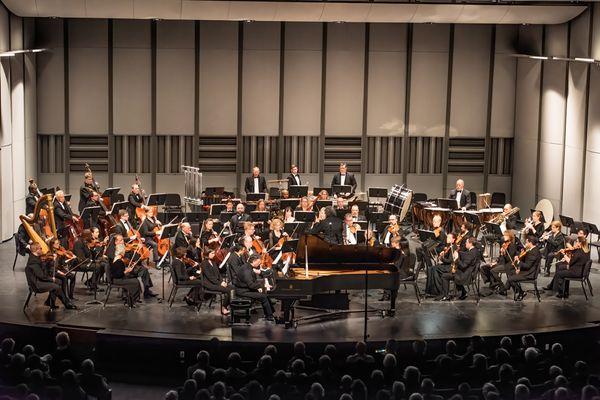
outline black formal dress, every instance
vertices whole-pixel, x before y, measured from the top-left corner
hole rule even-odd
[[[64,305],[70,304],[61,286],[57,282],[53,281],[52,277],[43,266],[42,260],[38,256],[30,255],[25,268],[25,272],[28,283],[32,288],[38,292],[48,292],[49,296],[47,301],[49,305],[54,306],[55,300],[57,296]]]
[[[124,287],[127,294],[127,301],[130,307],[133,307],[136,301],[140,298],[141,290],[139,282],[136,276],[133,273],[125,274],[126,266],[122,259],[112,260],[110,264],[110,278],[113,283]]]
[[[228,307],[230,302],[230,294],[234,287],[230,285],[222,286],[222,282],[224,282],[219,271],[219,267],[216,263],[208,259],[204,259],[200,265],[200,269],[202,273],[202,283],[205,289],[212,291],[217,291],[224,294],[223,306]]]
[[[576,278],[582,278],[586,263],[590,260],[590,251],[586,252],[580,248],[574,250],[569,263],[563,262],[557,263],[555,276],[549,285],[552,289],[554,291],[560,294],[569,295],[569,282],[565,278],[569,277]]]
[[[264,284],[263,280],[258,278],[257,274],[255,273],[251,264],[245,263],[238,271],[235,278],[234,283],[236,293],[238,296],[253,299],[260,301],[266,318],[272,318],[273,312],[272,308],[267,295],[265,292],[259,292],[258,289],[263,288]]]
[[[329,243],[334,244],[343,244],[342,227],[342,221],[335,216],[331,216],[317,223],[314,227],[309,230],[309,233],[314,234],[318,234],[323,235],[324,240]]]
[[[261,175],[260,175],[256,178],[252,176],[247,177],[245,181],[244,188],[246,194],[250,193],[265,193],[267,192],[267,188],[266,179]],[[255,189],[255,179],[257,180],[256,182],[258,186],[258,192]]]
[[[30,237],[22,223],[17,230],[16,239],[16,252],[22,256],[24,256],[29,253],[29,249],[27,247],[29,244]]]
[[[471,201],[471,196],[470,191],[466,190],[468,189],[463,189],[462,191],[457,191],[456,189],[452,189],[449,194],[448,198],[451,199],[456,200],[457,197],[459,192],[461,193],[459,207],[469,209],[472,204]]]
[[[342,179],[343,176],[338,172],[333,176],[331,184],[332,188],[335,185],[348,185],[352,187],[350,192],[354,193],[356,189],[357,185],[357,183],[356,179],[353,174],[347,172],[344,177],[344,179]]]
[[[443,256],[440,258],[439,263],[430,266],[426,271],[426,286],[425,293],[430,296],[438,296],[443,294],[443,275],[451,271],[451,266],[453,259],[452,251],[449,250],[445,252]],[[452,248],[456,249],[456,245]]]
[[[462,295],[466,295],[466,290],[463,286],[468,284],[471,277],[480,259],[479,251],[474,247],[464,252],[459,252],[459,257],[456,263],[456,270],[454,273],[450,271],[443,274],[443,292],[444,296],[448,296],[449,288],[449,281],[454,280],[457,289],[461,291]]]

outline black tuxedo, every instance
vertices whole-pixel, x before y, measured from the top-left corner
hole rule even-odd
[[[248,262],[238,269],[234,282],[236,292],[239,296],[254,299],[260,301],[266,318],[272,318],[272,308],[267,296],[264,292],[258,292],[258,289],[262,288],[263,284],[262,280],[259,280],[251,265]]]
[[[55,297],[58,297],[66,305],[69,303],[60,284],[54,281],[43,266],[40,258],[34,255],[30,255],[25,268],[26,279],[29,285],[35,290],[41,293],[44,292],[49,292],[49,296],[48,300],[50,304],[54,304]]]
[[[23,224],[21,224],[18,229],[16,236],[16,249],[17,253],[23,256],[30,252],[27,248],[28,247],[30,238]]]
[[[119,219],[114,227],[114,230],[115,234],[119,234],[123,236],[125,242],[129,241],[130,236],[129,233],[129,229],[126,228],[122,220]],[[133,226],[130,221],[126,221],[130,229],[133,229]]]
[[[33,213],[34,213],[35,207],[39,199],[40,198],[35,195],[30,193],[26,197],[25,202],[26,200],[26,213],[27,215]]]
[[[334,216],[331,216],[320,222],[315,225],[309,232],[313,234],[322,234],[324,238],[328,243],[337,244],[343,244],[342,227],[342,221],[338,218]]]
[[[245,213],[241,214],[241,215],[236,213],[232,217],[230,221],[230,228],[232,233],[236,233],[239,234],[243,232],[244,230],[243,223],[251,220],[250,215]]]
[[[56,199],[54,202],[54,212],[56,224],[57,229],[62,230],[65,226],[65,221],[72,221],[73,213],[69,205],[66,201],[61,204]]]
[[[246,194],[251,193],[255,193],[254,188],[254,176],[250,176],[246,178],[245,183],[244,189]],[[267,187],[266,180],[262,175],[258,175],[258,183],[259,193],[266,193],[267,191]]]
[[[174,248],[182,247],[186,249],[190,246],[192,237],[191,236],[187,236],[183,231],[179,230],[176,235],[175,237]]]
[[[356,188],[357,184],[357,183],[355,178],[353,174],[347,172],[345,178],[344,185],[348,185],[352,187],[351,191],[353,194]],[[338,171],[334,176],[331,183],[332,188],[335,185],[341,185],[341,175]]]
[[[149,218],[145,218],[139,228],[140,235],[145,239],[148,240],[154,240],[155,234],[154,229],[159,226],[157,222],[152,222]]]
[[[480,258],[479,251],[474,247],[469,250],[463,252],[459,252],[459,257],[456,261],[456,269],[455,273],[449,272],[443,273],[442,277],[443,279],[443,292],[444,296],[447,296],[449,291],[449,281],[454,280],[457,287],[464,295],[466,292],[463,286],[468,284],[470,278],[473,273]],[[449,251],[448,253],[448,257],[453,257]]]
[[[141,207],[144,203],[144,199],[142,195],[138,193],[139,194],[130,193],[128,197],[128,201],[127,210],[129,214],[132,218],[136,216],[135,212],[136,208]]]
[[[460,201],[460,208],[464,208],[469,209],[472,204],[471,201],[471,195],[469,190],[463,188]],[[452,189],[449,194],[448,198],[451,199],[455,200],[457,197],[457,191],[456,189]]]
[[[287,178],[288,182],[288,190],[290,186],[297,185],[302,185],[302,181],[299,174],[296,175],[296,177],[298,181],[297,182],[293,175],[294,174],[289,174]]]
[[[80,197],[78,205],[78,209],[79,213],[81,213],[86,204],[91,199],[93,191],[94,191],[98,192],[99,188],[96,186],[92,184],[92,185],[85,184],[80,187]]]
[[[517,225],[518,220],[517,216],[513,214],[514,215],[512,215],[505,219],[505,226],[507,230],[515,230]]]

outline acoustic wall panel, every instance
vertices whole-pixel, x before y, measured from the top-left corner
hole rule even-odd
[[[114,134],[119,135],[149,135],[151,131],[151,48],[150,21],[118,20],[113,20],[113,112]]]
[[[496,28],[496,35],[493,79],[490,135],[493,137],[514,137],[514,113],[516,70],[516,59],[510,55],[514,52],[514,41],[517,35],[517,28],[513,26],[498,25]]]
[[[371,24],[370,29],[369,69],[368,84],[367,134],[375,136],[386,135],[402,135],[404,131],[404,120],[406,77],[406,46],[407,24]]]
[[[64,60],[63,37],[63,20],[57,19],[36,19],[36,47],[48,48],[52,51],[36,54],[36,68],[37,74],[36,78],[37,88],[37,118],[38,132],[46,134],[61,134],[65,132],[64,109]]]
[[[156,117],[157,133],[165,135],[192,135],[194,131],[194,76],[195,38],[194,23],[190,21],[158,21],[157,26],[157,42],[156,79],[157,113]]]
[[[329,135],[358,136],[362,135],[362,122],[363,108],[365,25],[352,23],[339,24],[335,23],[328,23],[327,50],[327,69],[325,111],[325,133]]]
[[[274,136],[278,134],[279,114],[279,105],[280,23],[272,22],[256,22],[244,24],[244,57],[242,78],[243,82],[242,91],[242,130],[244,135]]]
[[[486,132],[489,82],[490,76],[489,69],[491,38],[491,27],[484,25],[455,25],[453,62],[451,107],[450,124],[450,137],[485,137]]]
[[[69,31],[69,131],[74,134],[90,134],[95,135],[108,133],[108,24],[106,20],[73,19],[68,21]]]
[[[200,95],[199,104],[200,134],[204,136],[214,135],[219,136],[236,134],[237,119],[238,61],[238,24],[234,22],[201,21],[200,26],[200,78],[199,89]]]
[[[299,135],[318,135],[320,128],[322,56],[323,25],[319,23],[285,23],[284,77],[283,98],[283,133],[290,136]]]
[[[600,223],[600,209],[597,205],[600,197],[600,185],[597,184],[597,173],[600,169],[600,152],[596,151],[588,151],[586,158],[586,174],[585,179],[586,183],[584,197],[584,206],[582,218],[585,221],[589,221],[596,224]]]
[[[560,178],[560,173],[562,169],[562,158],[564,148],[562,144],[541,141],[539,145],[540,150],[538,190],[538,199],[547,198],[553,203],[556,216],[561,212],[561,197],[562,181]]]
[[[410,121],[409,132],[410,136],[444,136],[446,120],[446,107],[448,70],[449,44],[450,26],[442,24],[436,25],[414,25],[413,36],[413,47],[411,73]]]

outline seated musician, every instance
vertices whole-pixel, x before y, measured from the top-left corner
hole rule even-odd
[[[141,294],[140,285],[134,270],[136,266],[128,266],[129,260],[125,259],[125,246],[122,236],[118,235],[115,238],[115,253],[114,258],[109,261],[110,275],[113,283],[124,287],[127,299],[127,303],[129,307],[133,308],[135,304],[139,299]]]
[[[286,208],[284,211],[284,215],[283,219],[284,223],[290,223],[295,222],[294,212],[290,207],[286,207]]]
[[[139,227],[139,231],[140,235],[144,240],[145,245],[152,249],[154,263],[158,263],[160,259],[160,256],[158,252],[158,245],[155,239],[161,229],[162,223],[154,216],[154,207],[148,207],[145,212],[146,215]]]
[[[226,202],[226,206],[224,212],[229,212],[227,213],[234,212],[235,212],[234,205],[233,201],[229,200]]]
[[[542,234],[542,241],[545,241],[545,275],[550,277],[550,271],[552,263],[557,255],[557,252],[565,247],[565,235],[561,232],[562,228],[562,223],[559,221],[553,221],[550,226],[551,230],[549,232]]]
[[[28,187],[28,193],[25,200],[26,205],[25,210],[26,214],[33,214],[35,210],[35,207],[40,197],[40,193],[38,189],[37,183],[34,182],[33,179],[28,180],[30,183]]]
[[[131,187],[131,191],[128,197],[128,202],[127,209],[131,217],[135,218],[136,214],[136,208],[141,208],[146,211],[148,208],[144,203],[144,197],[141,192],[140,188],[138,184],[133,184]],[[137,227],[143,221],[135,221]]]
[[[221,312],[224,316],[229,314],[230,294],[234,287],[228,284],[221,276],[218,265],[214,262],[215,252],[214,250],[207,248],[204,251],[204,258],[199,268],[200,268],[202,275],[202,281],[203,287],[207,290],[220,292],[224,294],[223,305]]]
[[[578,236],[576,241],[571,250],[572,251],[564,252],[563,258],[556,265],[556,272],[554,278],[548,286],[552,290],[557,293],[556,297],[561,298],[569,298],[569,281],[564,278],[579,278],[583,277],[584,269],[587,263],[590,259],[590,249],[586,238],[584,237]]]
[[[463,222],[460,226],[460,230],[458,234],[456,236],[456,242],[460,247],[460,251],[466,251],[466,243],[469,237],[474,237],[472,230],[471,224],[467,222]]]
[[[125,267],[127,268],[128,272],[125,274],[127,278],[140,278],[142,282],[144,289],[144,298],[148,299],[152,297],[156,297],[158,294],[153,293],[151,289],[153,286],[149,271],[146,267],[139,265],[139,262],[134,262],[139,259],[136,255],[135,259],[133,253],[130,259]],[[125,256],[125,241],[123,236],[117,233],[114,237],[115,254],[115,258],[117,257],[118,249],[124,247],[123,256]],[[129,264],[133,264],[130,267]],[[111,268],[111,272],[113,271]]]
[[[539,268],[539,264],[541,260],[541,254],[538,245],[538,241],[537,237],[533,235],[529,235],[526,240],[525,245],[525,250],[513,258],[514,263],[506,267],[507,279],[507,283],[501,289],[500,294],[506,295],[506,291],[511,287],[517,295],[516,300],[521,301],[526,296],[526,292],[523,291],[519,283],[522,280],[532,279],[536,273],[536,268]]]
[[[121,235],[124,239],[127,242],[138,239],[145,240],[142,238],[138,238],[136,233],[130,221],[130,215],[128,211],[124,209],[120,209],[118,213],[119,218],[114,228],[116,234]]]
[[[255,237],[250,235],[244,235],[240,240],[240,244],[244,247],[245,251],[243,259],[246,260],[249,256],[254,255],[260,255],[254,245]]]
[[[342,227],[342,243],[345,245],[354,245],[358,244],[358,231],[360,230],[360,226],[354,223],[351,214],[347,213],[344,218],[344,221]]]
[[[455,185],[455,189],[451,190],[449,194],[448,198],[456,200],[458,208],[464,210],[471,208],[471,198],[470,191],[464,188],[465,184],[463,179],[458,179]]]
[[[352,206],[350,212],[351,212],[352,218],[354,222],[366,221],[366,219],[363,214],[362,216],[360,213],[359,205],[355,204],[353,205]]]
[[[386,246],[390,246],[392,238],[399,236],[400,232],[400,227],[398,223],[398,217],[393,214],[388,217],[388,225],[384,229],[380,236],[380,242]]]
[[[83,222],[84,224],[84,228],[99,227],[98,218],[101,215],[105,215],[104,211],[101,207],[97,214],[95,219],[84,218]],[[84,209],[90,207],[100,207],[100,197],[98,193],[94,191],[84,206]]]
[[[534,235],[537,239],[541,238],[545,228],[543,221],[542,223],[543,216],[542,211],[537,210],[532,213],[532,218],[526,220],[525,225],[522,231],[522,235],[525,236]]]
[[[506,230],[503,235],[503,243],[500,249],[498,258],[490,264],[485,263],[481,265],[481,270],[484,283],[489,283],[490,289],[494,290],[503,286],[500,274],[506,272],[507,268],[511,267],[511,264],[518,251],[517,244],[516,246],[514,231],[510,230]]]
[[[188,305],[192,306],[198,304],[201,300],[202,293],[201,288],[202,284],[202,280],[198,278],[197,273],[198,271],[197,264],[194,260],[192,265],[186,265],[184,258],[186,257],[187,249],[183,247],[177,247],[175,250],[174,258],[171,265],[178,283],[189,285],[193,285],[184,299]]]
[[[329,194],[326,189],[325,191],[324,189],[320,191],[317,196],[317,200],[323,201],[325,200],[329,200]]]
[[[324,219],[321,218],[308,232],[312,234],[322,234],[325,241],[332,244],[342,244],[342,221],[337,217],[332,205],[319,209],[319,215],[323,214]]]
[[[296,211],[302,211],[306,212],[313,211],[313,205],[306,196],[303,196],[300,200],[300,204],[296,207]]]
[[[22,256],[24,256],[30,252],[30,246],[32,242],[28,233],[24,225],[20,224],[17,231],[16,238],[16,252]],[[27,217],[31,219],[33,218],[33,214],[28,214]]]
[[[435,297],[440,296],[436,299],[440,300],[443,295],[443,275],[451,271],[451,267],[453,260],[453,253],[457,250],[456,241],[456,236],[453,232],[446,235],[446,246],[438,253],[437,264],[432,265],[426,269],[426,287],[425,291],[426,295]]]
[[[260,212],[268,212],[266,200],[260,199],[257,203],[255,211]]]
[[[442,301],[448,301],[452,298],[449,295],[449,281],[454,280],[457,290],[460,290],[461,294],[458,300],[463,300],[467,298],[467,292],[465,287],[469,282],[480,258],[479,252],[475,246],[477,241],[473,236],[466,241],[466,251],[460,253],[458,250],[454,250],[452,255],[454,266],[452,270],[443,274],[443,296]]]
[[[232,233],[241,234],[244,228],[242,223],[250,221],[250,215],[245,213],[245,207],[243,203],[238,203],[236,207],[236,213],[232,217],[230,221],[230,228]]]
[[[281,219],[275,217],[270,224],[270,229],[268,239],[267,247],[274,250],[279,251],[281,248],[281,246],[278,246],[278,242],[284,237],[288,235],[283,231],[284,225]]]
[[[288,175],[287,179],[288,183],[288,187],[294,185],[302,185],[302,183],[300,177],[298,173],[299,169],[297,165],[292,164],[290,170],[290,175]]]
[[[69,301],[60,284],[56,282],[56,280],[43,266],[41,245],[38,243],[32,243],[30,246],[30,254],[25,269],[25,273],[27,277],[28,284],[32,285],[35,290],[39,292],[48,292],[49,295],[45,303],[47,305],[53,310],[57,308],[54,300],[58,297],[61,301],[66,309],[76,309],[77,307]]]
[[[433,230],[435,237],[434,241],[437,243],[436,250],[438,252],[444,248],[446,240],[446,233],[442,225],[442,217],[439,215],[435,215],[432,220],[432,224]]]
[[[203,223],[202,232],[200,236],[201,245],[203,248],[210,247],[218,246],[220,242],[219,234],[214,230],[214,219],[206,219]]]
[[[337,197],[335,203],[335,209],[338,210],[345,210],[346,208],[345,199],[342,197]]]
[[[510,203],[504,204],[500,226],[500,229],[503,234],[507,230],[515,230],[517,225],[517,215],[512,211],[513,207]],[[486,246],[490,245],[497,242],[502,242],[502,238],[498,237],[492,233],[487,233],[483,235],[483,241]]]
[[[286,189],[282,189],[280,192],[280,199],[288,199],[290,198],[289,191]]]
[[[67,225],[68,221],[72,221],[75,222],[80,221],[78,217],[74,215],[69,204],[65,200],[65,196],[63,190],[58,190],[55,194],[53,208],[54,206],[54,214],[56,225],[57,231],[62,247],[68,248],[68,231],[69,229]]]
[[[266,293],[269,288],[268,283],[264,280],[259,278],[260,270],[260,257],[257,255],[251,255],[248,260],[238,271],[233,282],[234,283],[236,295],[260,301],[263,308],[266,321],[273,321],[273,311],[268,297]]]
[[[347,163],[340,163],[339,172],[335,174],[332,179],[331,186],[338,185],[343,185],[341,186],[347,185],[351,186],[351,194],[355,191],[357,184],[356,180],[353,174],[347,172]]]
[[[246,194],[251,193],[267,193],[267,187],[266,180],[264,176],[260,175],[260,170],[256,165],[252,170],[252,175],[246,178],[244,188]]]
[[[76,280],[76,276],[75,272],[69,270],[76,265],[76,258],[73,254],[62,247],[58,239],[52,237],[48,242],[48,244],[50,251],[54,256],[52,261],[46,263],[46,267],[51,274],[53,273],[55,278],[61,284],[63,291],[68,298],[72,300],[74,299],[74,292]]]
[[[240,269],[245,263],[247,260],[246,253],[247,249],[243,244],[237,243],[231,248],[229,256],[226,263],[227,273],[230,282],[234,282],[237,275]]]
[[[103,260],[101,255],[108,240],[107,236],[104,241],[99,241],[99,229],[95,227],[91,229],[84,229],[80,238],[74,244],[73,252],[77,258],[78,270],[91,272],[92,276],[85,283],[89,290],[95,291],[98,287],[99,280],[104,273],[107,265],[107,261]]]
[[[185,248],[187,251],[187,257],[192,259],[197,262],[200,262],[201,258],[201,248],[202,244],[200,239],[196,240],[193,235],[191,226],[188,222],[184,222],[180,224],[180,228],[175,236],[173,248],[174,249],[181,247]]]

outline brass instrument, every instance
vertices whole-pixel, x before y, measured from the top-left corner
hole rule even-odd
[[[36,230],[34,229],[33,225],[39,221],[41,213],[44,211],[47,215],[49,225],[53,236],[57,237],[56,225],[54,217],[54,211],[52,195],[48,194],[43,196],[37,201],[32,219],[25,215],[20,215],[19,218],[32,241],[39,244],[42,250],[42,254],[47,254],[50,250],[49,246]]]
[[[520,207],[514,207],[506,214],[502,213],[496,216],[489,221],[487,222],[494,224],[500,224],[507,218],[513,215],[514,215],[520,211]]]

